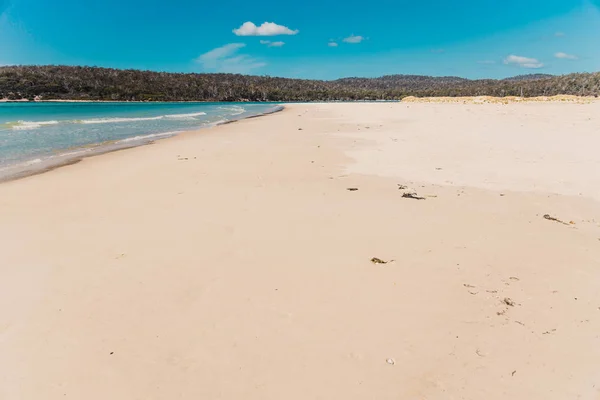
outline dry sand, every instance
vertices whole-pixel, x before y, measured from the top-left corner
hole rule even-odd
[[[588,104],[335,104],[291,105],[282,113],[188,134],[147,146],[87,159],[75,165],[0,185],[0,399],[47,400],[71,398],[91,400],[174,399],[598,399],[600,395],[600,118],[600,102]],[[424,200],[401,197],[411,191]],[[544,219],[545,213],[566,223]],[[371,263],[374,256],[389,263]]]

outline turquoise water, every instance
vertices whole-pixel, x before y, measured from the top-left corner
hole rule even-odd
[[[274,111],[279,107],[275,104],[269,103],[115,103],[79,102],[77,103],[0,103],[0,173],[18,166],[25,166],[46,163],[51,160],[59,160],[71,155],[80,155],[98,150],[105,146],[127,147],[170,136],[182,131],[186,131]]]

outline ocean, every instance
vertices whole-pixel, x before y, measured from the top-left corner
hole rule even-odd
[[[89,155],[144,144],[159,139],[169,137],[181,132],[210,126],[276,111],[282,107],[272,103],[139,103],[105,102],[37,102],[35,103],[0,103],[0,179],[5,179],[37,169],[47,168]]]

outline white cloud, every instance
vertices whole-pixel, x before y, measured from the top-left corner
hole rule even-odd
[[[297,30],[292,30],[287,27],[270,22],[265,22],[259,26],[256,25],[252,22],[248,21],[241,25],[241,27],[233,30],[233,33],[238,36],[266,36],[289,35],[295,35],[300,32]]]
[[[230,43],[210,51],[199,56],[195,61],[202,66],[204,70],[216,72],[235,73],[248,73],[255,69],[263,67],[267,64],[245,54],[237,54],[240,49],[246,46],[244,43]]]
[[[538,69],[544,67],[544,64],[538,60],[534,58],[525,57],[521,56],[514,55],[510,55],[504,59],[504,64],[509,65],[517,65],[523,68]]]
[[[260,40],[260,44],[266,45],[269,47],[281,47],[285,45],[285,42],[281,41],[278,41],[272,42],[268,40]]]
[[[577,60],[578,58],[577,56],[569,54],[562,52],[556,52],[554,56],[559,59]]]
[[[233,54],[247,45],[243,43],[231,43],[214,49],[208,52],[203,54],[197,58],[197,61],[203,64],[210,64],[217,61],[217,60],[225,58]]]
[[[350,35],[350,36],[343,39],[343,42],[347,43],[356,44],[361,43],[364,39],[364,37],[360,36]]]
[[[333,41],[330,41],[328,44],[329,47],[338,47],[338,43]]]

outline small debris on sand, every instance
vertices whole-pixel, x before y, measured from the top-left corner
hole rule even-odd
[[[389,359],[386,359],[386,363],[390,365],[394,365],[395,364],[395,360],[391,358],[387,358]]]
[[[370,261],[375,264],[386,264],[390,261],[385,261],[379,258],[375,257],[373,257]]]
[[[548,214],[545,214],[543,217],[544,219],[557,222],[562,224],[565,225],[569,225],[569,224]]]
[[[507,297],[503,299],[503,303],[509,306],[513,307],[515,306],[515,302],[511,299]]]
[[[347,188],[348,191],[358,191],[358,188],[350,187],[352,188]]]
[[[463,284],[464,287],[471,288],[475,288],[475,286],[468,284]]]
[[[407,198],[419,200],[425,200],[425,197],[421,197],[419,196],[415,193],[411,193],[405,192],[407,193],[403,193],[402,197],[405,198]]]
[[[399,184],[398,185],[398,189],[401,190],[406,190],[407,188],[407,186]]]
[[[511,376],[514,376],[517,371],[515,369],[511,374]]]

